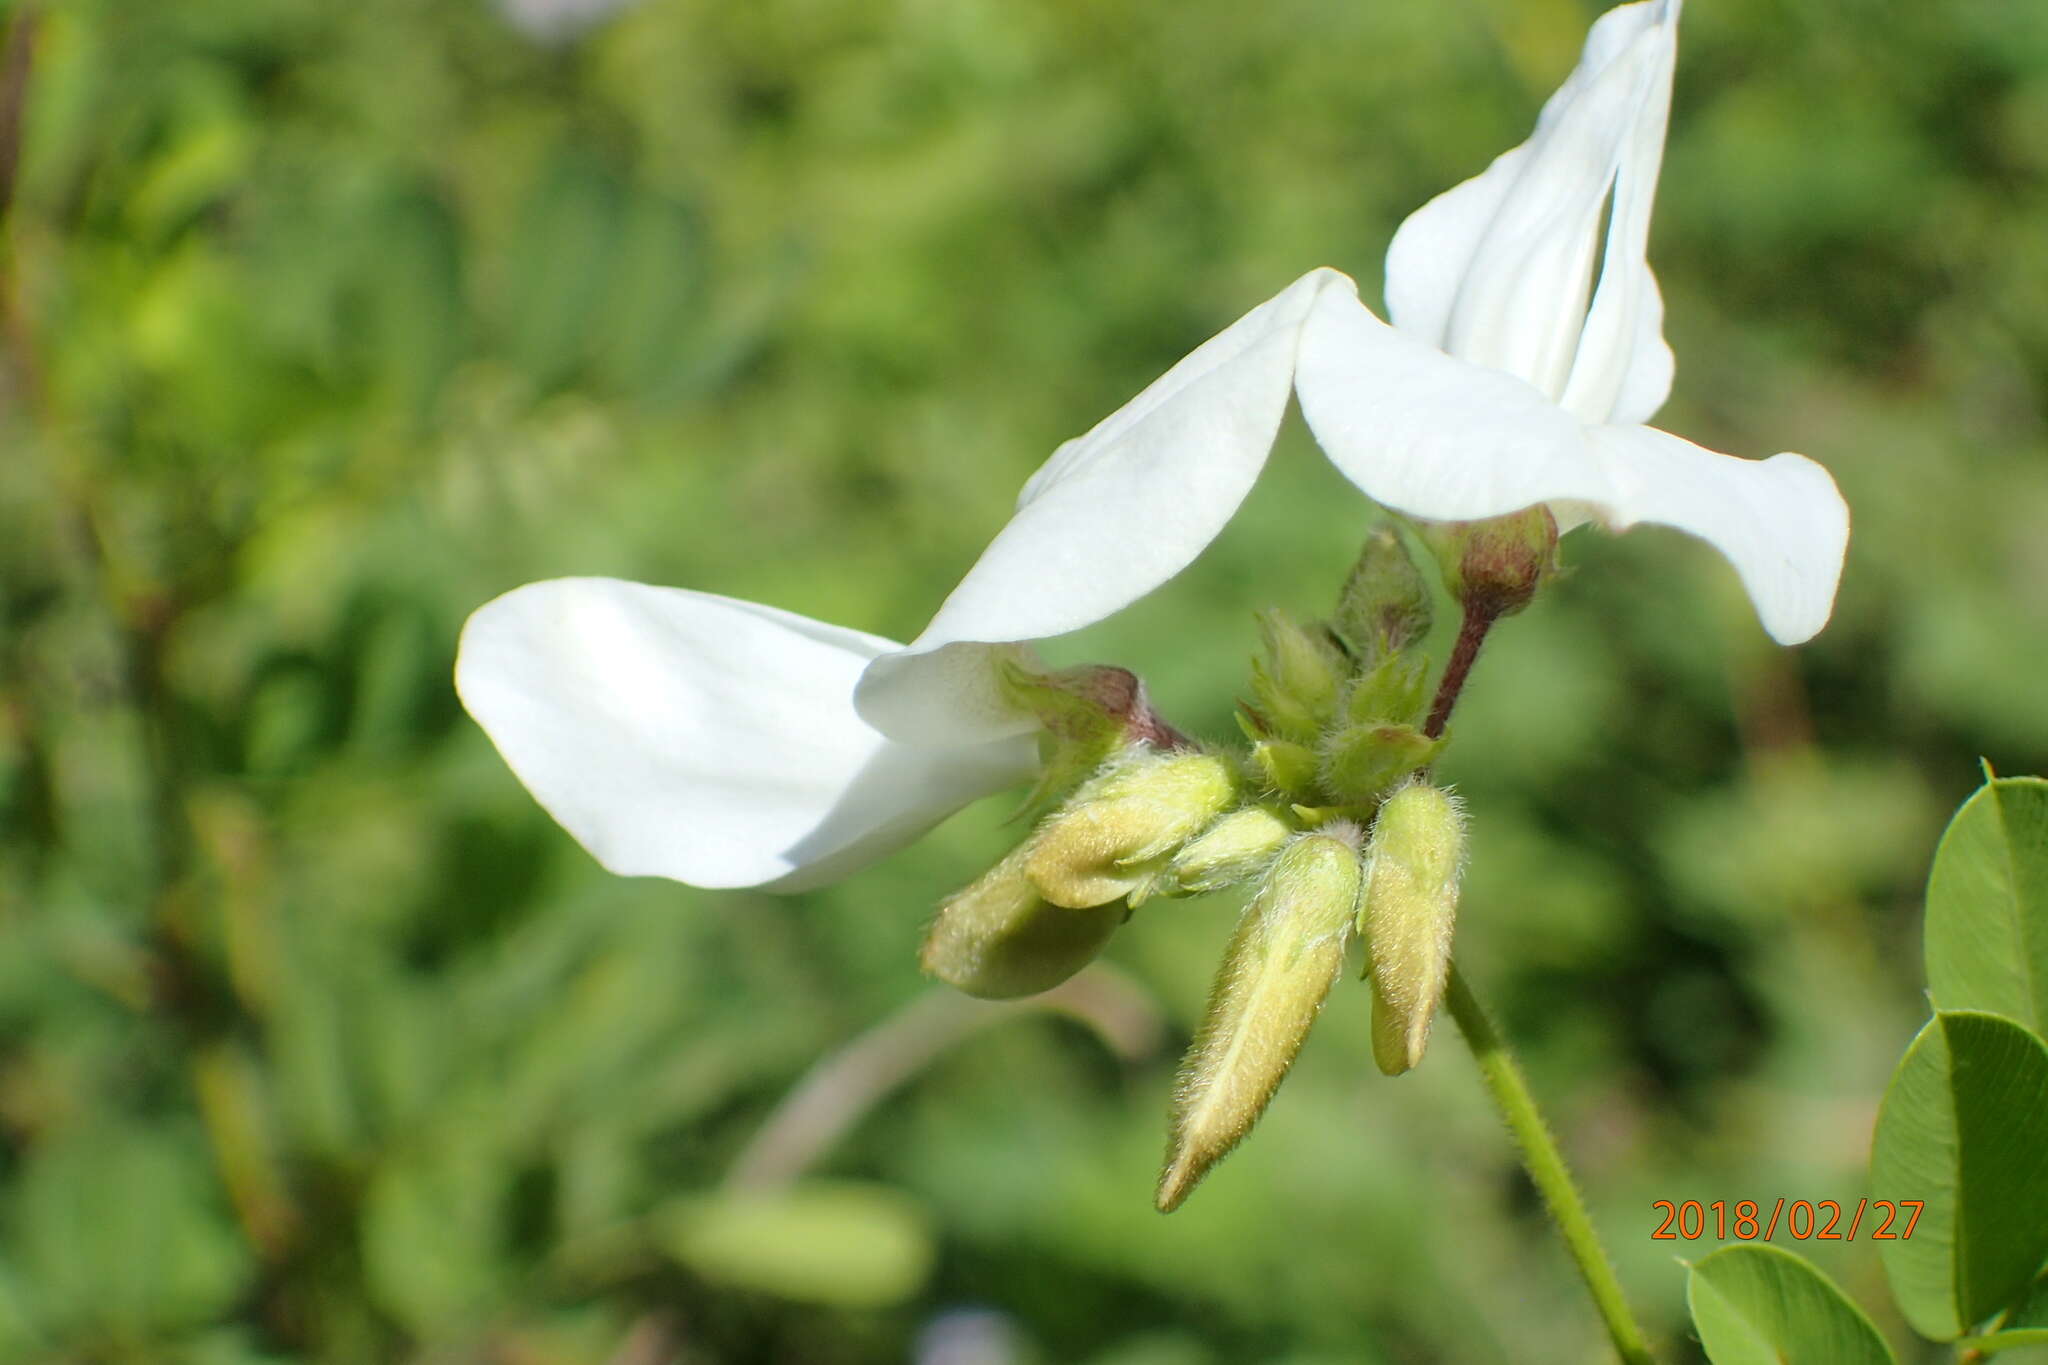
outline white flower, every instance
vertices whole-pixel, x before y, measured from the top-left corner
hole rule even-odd
[[[1022,780],[1036,764],[1029,719],[1018,717],[956,745],[911,745],[892,741],[865,724],[852,710],[853,687],[870,660],[900,648],[893,642],[753,603],[702,593],[599,578],[572,578],[526,584],[477,609],[463,629],[455,684],[464,704],[542,806],[609,870],[624,875],[661,875],[703,887],[765,886],[791,891],[828,882],[903,845],[964,804]]]
[[[1547,504],[1560,525],[1664,523],[1705,539],[1729,558],[1774,638],[1796,644],[1826,623],[1846,546],[1847,511],[1826,471],[1795,453],[1756,462],[1718,454],[1643,425],[1667,396],[1673,370],[1645,245],[1672,83],[1678,0],[1646,0],[1610,11],[1593,26],[1579,65],[1542,111],[1531,139],[1409,217],[1394,237],[1387,260],[1389,327],[1358,302],[1355,282],[1333,269],[1314,270],[1213,338],[1091,431],[1061,447],[1025,486],[1015,515],[908,647],[752,604],[692,592],[587,578],[527,585],[479,609],[464,632],[456,680],[465,703],[541,803],[610,869],[713,886],[818,884],[899,846],[966,801],[1019,780],[1032,766],[1034,720],[1003,697],[991,658],[1014,644],[1065,634],[1104,618],[1171,579],[1220,533],[1261,472],[1292,392],[1328,458],[1373,500],[1419,519],[1474,520]]]

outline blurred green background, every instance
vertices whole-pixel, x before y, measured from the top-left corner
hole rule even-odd
[[[1259,1132],[1171,1219],[1150,1209],[1170,1078],[1234,914],[1224,903],[1160,903],[1134,920],[1075,1012],[976,1011],[928,996],[912,958],[928,910],[1016,837],[998,799],[836,889],[790,900],[609,878],[537,809],[454,702],[448,671],[464,614],[497,592],[547,575],[612,574],[751,598],[904,639],[918,630],[1040,461],[1212,332],[1318,263],[1350,270],[1377,300],[1380,253],[1402,215],[1522,138],[1597,9],[1578,0],[1473,0],[1437,8],[1356,0],[648,0],[578,26],[468,0],[14,0],[0,90],[7,203],[0,307],[0,1358],[51,1361],[1229,1365],[1600,1360],[1599,1331],[1448,1029],[1419,1073],[1386,1082],[1370,1066],[1364,990],[1345,983]],[[1696,0],[1687,13],[1654,247],[1680,370],[1661,424],[1722,450],[1810,452],[1841,481],[1857,523],[1835,623],[1799,652],[1772,648],[1719,558],[1672,532],[1570,538],[1571,576],[1488,646],[1447,763],[1477,821],[1460,954],[1503,1009],[1666,1359],[1689,1361],[1678,1244],[1651,1241],[1655,1199],[1858,1198],[1878,1091],[1920,1017],[1918,892],[1939,827],[1979,773],[2048,770],[2048,7],[2011,0]],[[1291,422],[1268,477],[1221,543],[1156,597],[1052,653],[1137,667],[1181,727],[1226,738],[1258,606],[1325,611],[1370,512]],[[1808,1249],[1904,1344],[1868,1242]],[[790,1099],[811,1067],[865,1037],[821,1094],[844,1101],[844,1132]]]

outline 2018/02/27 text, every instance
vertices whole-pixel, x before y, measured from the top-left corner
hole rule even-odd
[[[1780,1197],[1769,1210],[1768,1220],[1758,1201],[1653,1201],[1652,1212],[1662,1212],[1663,1220],[1651,1234],[1652,1240],[1701,1240],[1711,1235],[1715,1240],[1772,1241],[1781,1227],[1794,1240],[1854,1240],[1868,1215],[1874,1224],[1866,1233],[1871,1240],[1904,1240],[1912,1236],[1925,1201],[1858,1199],[1843,1228],[1844,1206],[1836,1200],[1790,1201]]]

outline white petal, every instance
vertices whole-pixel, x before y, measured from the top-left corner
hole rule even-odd
[[[564,579],[526,585],[474,612],[463,633],[455,674],[461,699],[535,798],[608,869],[623,875],[657,875],[705,887],[768,886],[787,891],[820,884],[901,846],[968,801],[1022,779],[1033,765],[1034,745],[1027,736],[951,748],[911,748],[888,741],[855,716],[850,693],[862,669],[893,642],[751,603],[706,594],[605,579]]]
[[[1671,386],[1674,359],[1662,335],[1662,301],[1646,259],[1649,226],[1666,133],[1674,67],[1677,8],[1675,0],[1660,20],[1646,8],[1630,16],[1638,22],[1651,21],[1643,45],[1647,55],[1636,73],[1635,108],[1615,171],[1612,206],[1601,272],[1562,398],[1563,406],[1590,424],[1646,422],[1662,404]]]
[[[1321,447],[1342,472],[1377,502],[1410,515],[1437,520],[1464,520],[1495,516],[1554,499],[1606,505],[1614,492],[1607,475],[1586,446],[1581,425],[1529,384],[1506,373],[1457,360],[1383,323],[1354,298],[1330,289],[1320,297],[1304,331],[1296,384],[1303,412]]]
[[[1328,288],[1355,294],[1354,283],[1326,268],[1306,275],[1198,348],[1123,407],[1084,435],[1062,445],[1024,488],[1016,513],[906,651],[877,661],[859,687],[860,712],[878,728],[908,741],[926,742],[983,726],[1002,706],[991,690],[984,661],[967,644],[1034,640],[1064,634],[1101,620],[1160,586],[1189,564],[1217,536],[1250,491],[1268,455],[1287,404],[1301,326],[1317,296]]]
[[[1626,308],[1633,311],[1632,333],[1625,334],[1620,344],[1627,352],[1619,362],[1620,377],[1609,402],[1589,392],[1574,394],[1569,383],[1563,405],[1592,425],[1632,425],[1646,422],[1661,408],[1671,392],[1675,368],[1674,354],[1662,335],[1663,309],[1660,289],[1646,263],[1641,268],[1636,289],[1627,296]],[[1618,315],[1625,310],[1619,303],[1613,311]],[[1595,317],[1589,316],[1589,331],[1595,324]],[[1603,317],[1598,324],[1604,328],[1608,323]]]
[[[1529,155],[1527,142],[1499,155],[1485,172],[1435,196],[1403,221],[1391,240],[1386,256],[1384,293],[1389,320],[1403,332],[1440,349],[1448,349],[1448,333],[1452,310],[1473,258],[1506,197],[1520,177]]]
[[[1784,453],[1759,462],[1716,453],[1655,429],[1640,426],[1595,428],[1587,436],[1617,485],[1610,521],[1616,531],[1641,521],[1669,525],[1709,541],[1731,562],[1752,600],[1767,632],[1782,644],[1798,644],[1818,632],[1829,618],[1842,567],[1848,531],[1848,510],[1828,472],[1802,455]]]
[[[1387,265],[1389,309],[1397,324],[1467,360],[1513,372],[1554,398],[1564,395],[1587,315],[1588,291],[1600,245],[1598,230],[1607,195],[1629,150],[1650,140],[1635,136],[1638,127],[1654,121],[1660,151],[1676,10],[1667,0],[1648,0],[1608,12],[1592,27],[1580,64],[1546,105],[1528,142],[1497,159],[1484,174],[1431,201],[1403,224],[1390,248]],[[1641,320],[1627,306],[1640,292],[1631,281],[1607,311],[1625,311],[1631,325]],[[1623,329],[1633,343],[1638,328]]]

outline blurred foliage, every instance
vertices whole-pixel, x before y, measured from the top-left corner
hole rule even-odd
[[[1595,11],[1577,0],[1139,5],[1121,0],[651,0],[535,38],[478,0],[12,1],[0,125],[19,123],[0,282],[0,1357],[47,1361],[1074,1362],[1102,1365],[1591,1359],[1598,1332],[1454,1046],[1392,1083],[1371,1067],[1362,990],[1341,991],[1259,1134],[1170,1220],[1149,1209],[1171,1071],[1231,922],[1222,904],[1143,914],[1110,950],[1164,1011],[1169,1042],[1140,1056],[1032,1010],[988,1021],[858,1113],[845,1138],[768,1190],[726,1178],[807,1067],[920,996],[913,949],[924,915],[1012,838],[993,803],[848,884],[795,901],[610,879],[544,817],[456,708],[447,674],[463,615],[495,592],[551,574],[613,574],[734,594],[904,638],[978,552],[1030,470],[1198,341],[1314,264],[1345,267],[1376,293],[1378,256],[1400,216],[1521,138]],[[2048,7],[1724,0],[1689,10],[1654,247],[1680,370],[1664,425],[1724,450],[1811,452],[1841,480],[1857,524],[1835,624],[1796,654],[1769,647],[1726,567],[1673,533],[1572,537],[1573,575],[1488,647],[1446,763],[1475,815],[1462,956],[1500,1002],[1668,1360],[1698,1359],[1654,1199],[1857,1198],[1878,1092],[1919,1018],[1918,893],[1941,821],[1979,774],[2048,770],[2048,250]],[[1292,429],[1243,516],[1186,576],[1062,653],[1137,667],[1182,728],[1224,736],[1258,607],[1325,612],[1369,513]],[[1884,1302],[1874,1250],[1807,1248],[1854,1300]]]

